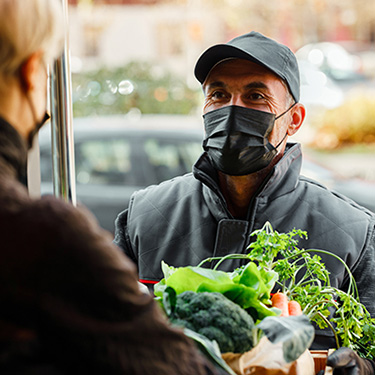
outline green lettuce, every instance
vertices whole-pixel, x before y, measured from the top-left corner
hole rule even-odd
[[[266,306],[271,305],[270,298],[271,291],[278,277],[276,272],[259,269],[255,262],[250,262],[244,266],[232,272],[227,272],[195,266],[177,267],[168,266],[165,262],[162,262],[162,267],[164,278],[154,286],[154,292],[156,297],[163,298],[163,293],[167,287],[173,288],[177,295],[186,291],[201,292],[218,292],[224,295],[244,309],[250,309],[250,313],[256,320],[260,320],[268,316],[278,316],[281,310]]]

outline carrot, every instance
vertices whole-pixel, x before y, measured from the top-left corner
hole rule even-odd
[[[279,316],[289,316],[288,305],[288,299],[286,295],[282,293],[278,292],[271,297],[272,306],[277,308],[281,310],[281,315]]]
[[[293,300],[288,302],[288,308],[289,316],[293,316],[302,315],[302,310],[300,305],[297,301],[293,301]]]

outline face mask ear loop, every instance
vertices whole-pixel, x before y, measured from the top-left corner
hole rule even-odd
[[[294,107],[298,102],[295,102],[294,104],[290,106],[287,110],[275,118],[275,120],[281,117]],[[275,148],[276,150],[280,146],[287,136],[288,132],[287,134],[287,131],[282,139]]]
[[[288,132],[287,134],[287,131],[282,139],[275,148],[276,149],[278,149],[279,145],[280,146],[287,136]]]
[[[284,115],[294,107],[298,102],[294,102],[294,104],[293,104],[285,111],[276,117],[275,116],[275,120],[276,120],[283,116]]]

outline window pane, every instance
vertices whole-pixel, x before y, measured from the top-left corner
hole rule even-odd
[[[83,143],[76,145],[77,149],[76,171],[77,181],[78,184],[97,184],[101,185],[110,184],[127,184],[131,183],[130,144],[124,140],[117,140],[96,140]]]
[[[193,141],[187,142],[183,142],[176,140],[166,140],[150,139],[145,142],[144,147],[148,161],[154,174],[156,181],[160,182],[191,171],[191,167],[201,152],[201,143]]]

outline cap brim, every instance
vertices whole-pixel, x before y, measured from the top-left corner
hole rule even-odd
[[[236,58],[248,60],[267,67],[264,63],[255,58],[250,54],[236,47],[230,45],[224,44],[220,44],[211,47],[202,54],[196,63],[194,72],[195,76],[200,83],[203,84],[212,68],[220,62],[224,60],[232,58]]]

